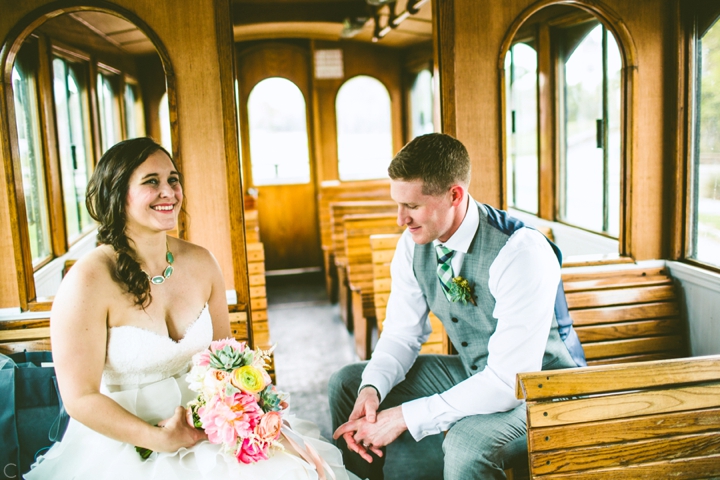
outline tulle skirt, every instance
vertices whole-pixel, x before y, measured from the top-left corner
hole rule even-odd
[[[284,441],[285,450],[274,450],[269,459],[252,464],[239,464],[234,457],[221,452],[220,446],[203,441],[188,449],[183,448],[174,453],[154,453],[146,460],[141,459],[134,446],[108,438],[71,419],[62,441],[57,443],[33,465],[32,470],[23,477],[27,480],[46,480],[50,479],[67,480],[126,480],[130,479],[155,480],[241,479],[246,480],[295,480],[318,479],[318,474],[314,467],[306,462]],[[179,375],[136,388],[103,388],[103,393],[111,397],[128,411],[153,424],[170,417],[178,405],[184,405],[195,396],[188,388],[183,376]],[[337,448],[320,437],[319,430],[314,424],[288,414],[284,417],[303,441],[313,447],[333,471],[337,480],[357,479],[344,469],[341,453]]]

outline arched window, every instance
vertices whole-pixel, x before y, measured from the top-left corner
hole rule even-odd
[[[393,155],[390,96],[385,86],[375,78],[361,75],[351,78],[340,87],[336,100],[338,159],[339,180],[354,180],[387,178],[387,168]]]
[[[12,72],[12,81],[18,137],[21,170],[26,213],[30,240],[30,246],[32,261],[34,267],[41,263],[51,255],[52,251],[48,207],[46,193],[45,171],[41,144],[36,79],[32,71],[23,67],[22,59],[18,58]]]
[[[55,57],[52,62],[54,83],[53,87],[58,137],[58,145],[61,168],[62,185],[67,239],[71,243],[95,226],[85,207],[85,192],[90,174],[90,150],[88,145],[89,129],[86,116],[87,108],[87,91],[82,80],[86,71],[84,64],[75,64],[59,57]]]
[[[561,56],[559,104],[560,154],[558,219],[570,224],[613,237],[619,236],[620,189],[621,179],[621,134],[620,130],[621,94],[621,76],[622,62],[617,44],[612,34],[596,20],[566,29],[561,39]]]
[[[538,156],[537,93],[537,55],[536,50],[524,43],[515,43],[508,52],[505,58],[506,117],[507,187],[507,200],[509,206],[534,214],[538,213]]]
[[[410,97],[410,104],[412,128],[412,138],[425,134],[434,132],[433,117],[433,76],[429,69],[422,69],[416,76],[411,88]]]
[[[251,91],[248,98],[248,116],[250,151],[253,185],[302,184],[310,182],[310,166],[307,129],[306,105],[302,92],[292,81],[274,76],[261,81]]]
[[[716,20],[715,24],[711,27],[699,38],[696,63],[697,69],[695,74],[697,92],[695,96],[697,103],[695,107],[695,138],[694,153],[692,157],[690,190],[691,194],[690,229],[690,238],[688,256],[701,262],[720,267],[720,23]]]

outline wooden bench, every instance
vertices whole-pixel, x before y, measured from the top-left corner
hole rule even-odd
[[[705,469],[704,465],[720,465],[720,436],[706,432],[719,429],[720,413],[707,413],[706,408],[720,407],[720,402],[710,405],[702,398],[720,393],[720,384],[706,391],[706,381],[720,381],[720,358],[707,363],[703,360],[685,358],[689,353],[685,323],[682,318],[676,286],[664,267],[614,266],[585,268],[563,268],[563,278],[569,310],[590,366],[585,368],[518,374],[516,395],[527,402],[529,464],[531,478],[670,478],[698,478],[720,474],[720,470]],[[711,363],[715,367],[714,380],[704,373]]]
[[[374,288],[372,254],[370,236],[376,234],[400,234],[404,228],[397,225],[397,215],[394,211],[392,214],[351,215],[343,217],[345,248],[345,257],[347,261],[347,273],[348,285],[351,295],[352,322],[357,355],[362,361],[370,357],[371,348],[372,328],[375,322],[376,313],[374,299]]]
[[[563,269],[562,275],[570,314],[590,365],[619,363],[685,357],[689,353],[684,321],[681,316],[676,287],[664,267],[652,267],[648,268],[632,266],[624,267],[614,266],[610,268]]]
[[[332,229],[329,203],[345,201],[390,201],[390,193],[389,180],[373,180],[371,181],[343,182],[335,181],[326,181],[321,183],[318,194],[318,213],[321,235],[321,244],[323,252],[326,285],[328,296],[332,302],[337,301],[337,278],[335,278],[334,263],[332,257]]]
[[[373,279],[373,295],[378,329],[378,333],[382,334],[382,324],[386,317],[386,309],[391,287],[391,277],[390,266],[400,234],[385,234],[381,235],[371,235],[370,240],[372,255]],[[431,312],[429,316],[432,332],[429,338],[421,347],[420,354],[453,354],[453,348],[446,334],[441,321]]]
[[[349,330],[352,330],[352,312],[351,295],[347,280],[347,259],[345,245],[345,234],[344,217],[351,215],[383,213],[387,214],[397,212],[397,207],[394,202],[382,201],[354,201],[352,202],[334,202],[329,205],[331,215],[332,237],[332,246],[329,251],[332,264],[329,268],[334,270],[333,278],[337,280],[337,295],[340,306],[341,317]]]
[[[531,478],[540,479],[572,478],[595,479],[680,479],[713,478],[720,476],[720,356],[686,358],[522,374],[518,375],[517,396],[527,401],[529,461]]]

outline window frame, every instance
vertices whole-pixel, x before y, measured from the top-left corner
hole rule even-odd
[[[81,91],[81,104],[83,119],[83,137],[85,145],[88,181],[100,156],[99,114],[97,104],[95,81],[96,75],[94,57],[80,49],[68,46],[51,38],[50,43],[51,50],[49,58],[49,69],[51,82],[53,78],[52,64],[56,56],[69,64],[81,65],[82,75],[74,74],[83,84],[77,86]],[[61,254],[56,254],[56,258],[68,252],[70,248],[95,230],[94,223],[89,224],[93,227],[80,228],[80,232],[71,240],[66,228],[65,214],[63,210],[63,217],[65,249]],[[62,183],[60,162],[61,158],[59,150],[60,146],[58,139],[57,125],[55,125],[55,146],[57,157],[59,178]],[[54,89],[51,85],[53,119],[57,119],[54,101]],[[58,189],[62,192],[61,183]]]
[[[506,54],[515,42],[534,36],[537,42],[538,60],[538,74],[544,76],[544,81],[538,82],[539,190],[539,205],[537,218],[554,222],[565,224],[557,219],[556,205],[559,150],[560,146],[557,122],[559,108],[557,96],[557,76],[558,56],[554,46],[556,29],[584,22],[591,18],[598,19],[616,39],[621,61],[620,162],[621,166],[620,187],[619,237],[609,237],[618,241],[618,253],[619,257],[632,256],[632,168],[636,132],[634,99],[637,82],[638,53],[633,39],[623,21],[600,5],[577,1],[550,0],[546,2],[538,2],[527,9],[512,22],[503,40],[497,60],[497,69],[499,73],[500,101],[499,129],[501,133],[500,147],[501,171],[501,197],[503,208],[507,208],[507,140],[505,80],[504,62]],[[576,11],[561,16],[543,15],[533,18],[540,10],[561,5],[573,6]],[[566,224],[573,228],[602,236],[604,235],[577,226]]]
[[[720,273],[720,265],[713,265],[691,257],[696,227],[694,206],[695,184],[695,164],[698,145],[699,127],[698,108],[700,88],[699,58],[701,37],[714,26],[720,25],[720,5],[701,2],[691,2],[680,11],[683,28],[678,37],[682,46],[678,60],[680,71],[686,73],[681,79],[686,85],[680,85],[687,114],[679,122],[684,128],[680,130],[684,136],[679,144],[677,164],[682,167],[676,177],[676,201],[675,218],[682,223],[681,233],[673,235],[673,258],[706,270]]]
[[[390,149],[390,155],[388,159],[388,166],[393,157],[395,137],[393,115],[393,101],[391,92],[386,83],[376,76],[368,73],[359,73],[343,79],[335,93],[334,104],[334,115],[335,119],[334,124],[336,136],[336,148],[337,162],[338,182],[345,183],[373,181],[385,179],[388,177],[358,178],[343,179],[341,175],[340,168],[341,160],[339,135],[338,97],[345,86],[352,80],[362,77],[366,77],[376,81],[382,86],[387,94],[389,110],[389,117]]]
[[[244,108],[246,113],[248,146],[247,152],[249,160],[247,169],[248,175],[248,187],[252,188],[261,187],[275,187],[292,186],[309,185],[314,184],[314,178],[312,148],[311,137],[312,133],[310,125],[310,108],[305,93],[295,81],[287,76],[275,75],[263,78],[253,85],[250,89],[244,104]],[[300,93],[304,106],[305,133],[307,140],[308,168],[308,179],[303,182],[287,182],[287,181],[263,183],[258,184],[255,179],[253,169],[252,146],[252,141],[250,101],[258,86],[266,81],[274,78],[278,78],[290,82],[297,90]]]

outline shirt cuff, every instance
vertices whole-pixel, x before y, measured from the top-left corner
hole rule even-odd
[[[419,441],[427,436],[441,433],[443,429],[438,420],[447,407],[445,403],[439,395],[437,394],[431,396],[421,398],[408,402],[402,404],[402,410],[404,419],[410,433],[415,440]]]
[[[370,384],[362,384],[358,389],[357,393],[359,396],[360,391],[367,387],[371,388],[376,391],[377,394],[380,402],[382,402],[382,397],[378,389],[374,385]]]

